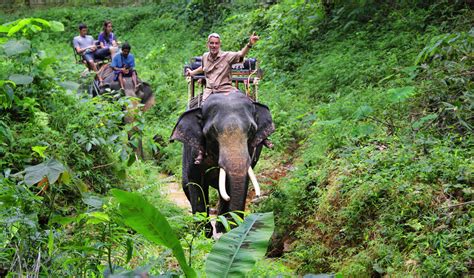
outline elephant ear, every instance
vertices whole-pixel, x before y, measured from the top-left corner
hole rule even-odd
[[[203,143],[203,137],[201,121],[201,108],[197,108],[186,111],[182,114],[174,128],[170,138],[170,142],[177,140],[183,143],[188,144],[195,148],[199,148]]]
[[[251,144],[252,147],[256,147],[258,145],[271,134],[274,132],[275,128],[272,119],[271,114],[268,107],[262,104],[254,102],[255,110],[255,119],[257,126],[257,130],[254,138]]]

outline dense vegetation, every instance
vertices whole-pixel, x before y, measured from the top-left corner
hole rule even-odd
[[[126,8],[72,7],[17,11],[12,15],[0,14],[2,24],[22,18],[43,18],[47,22],[31,19],[15,32],[7,25],[0,26],[0,226],[0,271],[25,275],[76,276],[105,275],[113,268],[153,273],[182,274],[169,249],[154,246],[139,234],[133,233],[125,226],[116,201],[108,192],[112,187],[141,193],[167,217],[191,256],[193,268],[203,275],[206,256],[214,243],[198,232],[192,218],[163,197],[162,189],[168,180],[161,173],[180,175],[181,145],[166,142],[171,130],[186,103],[186,83],[182,75],[182,66],[189,58],[205,51],[205,38],[209,31],[221,33],[224,49],[241,49],[252,30],[261,35],[261,40],[249,54],[258,58],[266,74],[259,89],[260,101],[270,106],[277,130],[271,137],[277,148],[266,152],[257,169],[268,198],[259,205],[251,205],[251,211],[274,211],[276,228],[268,255],[273,258],[258,263],[248,277],[317,273],[339,273],[345,276],[459,276],[472,274],[474,224],[472,220],[473,148],[473,52],[474,36],[472,7],[462,1],[412,1],[283,1],[266,5],[249,1],[200,1],[194,0]],[[84,91],[93,77],[79,78],[84,66],[75,63],[70,43],[79,22],[86,22],[96,38],[104,19],[112,19],[119,41],[130,41],[140,77],[152,84],[158,104],[128,125],[122,124],[130,99],[107,97],[92,98]],[[147,160],[136,160],[132,149],[142,136]]]

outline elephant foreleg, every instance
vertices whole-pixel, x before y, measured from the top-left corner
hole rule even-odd
[[[193,158],[196,152],[196,151],[186,144],[183,149],[183,174],[182,181],[183,189],[191,205],[193,214],[197,212],[204,212],[208,213],[208,201],[209,203],[208,185],[204,183],[203,174],[200,167],[194,164]]]

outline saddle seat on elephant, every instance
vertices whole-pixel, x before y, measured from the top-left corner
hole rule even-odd
[[[191,109],[201,107],[204,101],[203,100],[203,94],[198,94],[198,95],[193,97],[188,101],[188,105],[187,109]],[[244,95],[246,94],[239,90],[235,90],[235,91],[228,93],[230,92],[213,92],[210,94],[230,94],[237,93],[244,94]],[[251,96],[247,95],[246,96],[253,102],[255,101]]]

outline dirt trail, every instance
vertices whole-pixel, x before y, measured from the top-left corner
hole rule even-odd
[[[169,200],[177,205],[177,206],[191,211],[191,207],[189,202],[184,192],[178,179],[174,176],[168,176],[161,174],[159,178],[165,182],[165,186],[162,188],[163,192]],[[286,176],[288,171],[292,168],[291,164],[287,163],[287,164],[279,166],[273,169],[269,169],[260,173],[257,173],[257,179],[265,184],[272,186],[280,179],[285,176]],[[255,197],[255,193],[254,189],[252,185],[250,185],[247,197],[246,210],[249,210],[248,206],[253,202]],[[270,192],[262,191],[263,199]],[[211,208],[211,214],[215,214],[215,209]]]
[[[175,176],[167,176],[163,175],[163,180],[165,180],[165,186],[162,188],[163,192],[171,202],[175,203],[177,206],[188,210],[190,211],[191,207],[189,202],[181,186],[181,185]]]

